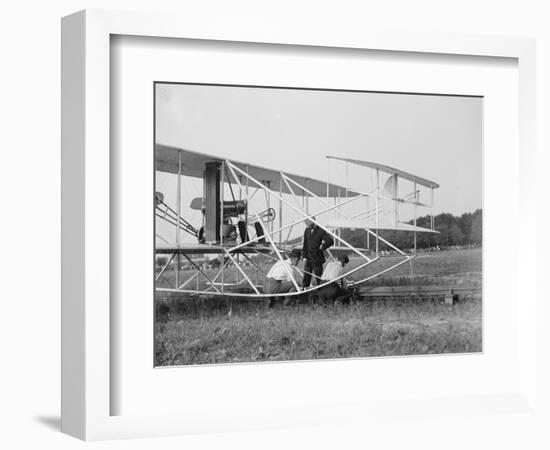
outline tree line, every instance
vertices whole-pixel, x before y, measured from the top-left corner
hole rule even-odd
[[[472,213],[465,213],[459,216],[448,213],[442,213],[434,216],[435,228],[439,233],[416,233],[417,249],[427,249],[436,247],[443,248],[455,246],[480,246],[482,242],[482,210],[478,209]],[[414,248],[414,236],[412,232],[381,230],[378,235],[397,247],[403,249]],[[367,232],[363,230],[353,230],[347,229],[342,231],[341,237],[355,247],[365,247],[367,243]],[[430,215],[418,217],[416,222],[417,226],[430,229]],[[389,251],[389,247],[380,241],[379,249]],[[370,247],[374,248],[374,237],[370,235]]]

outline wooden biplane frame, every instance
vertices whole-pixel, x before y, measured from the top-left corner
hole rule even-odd
[[[329,161],[343,161],[346,166],[346,186],[339,186],[326,181],[315,180],[246,164],[167,146],[157,145],[156,169],[176,174],[176,210],[165,204],[162,194],[155,192],[155,215],[176,227],[176,245],[157,246],[156,253],[170,256],[155,277],[156,291],[186,294],[256,298],[296,296],[317,290],[331,283],[360,272],[383,257],[379,249],[380,241],[390,248],[400,258],[396,263],[364,276],[355,281],[349,281],[347,285],[359,285],[410,262],[416,257],[416,233],[421,232],[436,232],[433,217],[434,189],[440,186],[433,182],[387,166],[368,162],[328,156]],[[296,291],[269,295],[262,292],[259,274],[265,277],[266,273],[249,255],[262,254],[274,262],[284,260],[284,255],[302,243],[289,240],[292,230],[310,221],[324,228],[336,244],[326,251],[328,258],[334,260],[334,252],[345,251],[360,258],[360,264],[343,273],[339,278],[302,289],[294,273],[287,271]],[[219,164],[219,199],[215,202],[218,216],[216,239],[191,245],[182,243],[180,237],[181,230],[197,237],[199,231],[181,216],[181,178],[185,175],[199,177],[205,174],[202,168],[206,162]],[[248,206],[239,214],[247,226],[251,220],[261,227],[261,233],[248,238],[248,232],[237,241],[224,241],[223,221],[226,203],[224,196],[226,183],[235,201],[233,186],[238,190],[239,200]],[[349,189],[348,168],[350,164],[370,168],[376,172],[376,187],[368,193]],[[414,232],[414,248],[412,253],[407,253],[382,237],[379,232],[385,229]],[[341,228],[358,228],[367,231],[367,248],[356,248],[341,237]],[[219,268],[213,277],[208,275],[192,256],[212,254],[222,257]],[[260,191],[264,193],[267,209],[261,213],[248,211],[249,201]],[[399,222],[399,206],[404,203],[414,204],[413,224]],[[418,207],[430,208],[430,228],[417,227],[416,221]],[[352,215],[344,211],[344,207],[365,199],[375,206]],[[393,225],[383,224],[381,220],[383,211],[382,200],[393,204]],[[413,183],[414,193],[399,197],[398,181],[401,177]],[[175,287],[158,286],[160,280],[175,264]],[[180,263],[182,256],[194,270],[185,280],[180,277]],[[430,204],[419,202],[417,185],[427,187],[430,192]],[[299,217],[286,224],[282,223],[284,206],[292,211]],[[324,206],[316,212],[310,212],[309,198],[315,199]],[[255,269],[255,283],[243,267],[244,260]],[[389,174],[389,188],[380,184],[380,172]],[[275,215],[272,200],[278,201],[278,227],[274,227]],[[333,214],[335,219],[324,224],[317,218]],[[228,281],[225,274],[234,271],[235,282]],[[268,181],[250,173],[268,174]],[[369,246],[370,238],[374,239],[374,256]],[[192,158],[194,165],[185,163],[187,158]],[[303,275],[306,271],[296,266]],[[287,238],[282,237],[286,230]],[[203,227],[205,212],[203,208]]]

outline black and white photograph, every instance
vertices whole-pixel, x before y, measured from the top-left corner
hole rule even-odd
[[[285,87],[225,85],[160,82],[154,83],[154,191],[152,195],[155,251],[153,257],[155,366],[175,366],[317,360],[323,359],[478,353],[483,351],[482,277],[483,167],[483,100],[481,96],[316,89]]]

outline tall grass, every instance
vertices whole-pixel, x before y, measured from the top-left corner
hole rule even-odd
[[[481,352],[481,301],[472,301],[451,307],[432,303],[419,304],[403,303],[360,303],[349,306],[305,306],[277,307],[273,309],[251,308],[243,309],[237,314],[200,314],[190,318],[174,313],[166,320],[156,324],[156,365],[210,364],[236,362],[299,360],[331,358],[473,352]]]

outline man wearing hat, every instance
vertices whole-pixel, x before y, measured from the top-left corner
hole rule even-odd
[[[318,285],[323,271],[323,265],[325,261],[324,251],[333,245],[334,241],[330,235],[325,230],[314,223],[315,217],[311,217],[314,220],[306,219],[306,228],[303,237],[303,255],[306,260],[304,269],[303,288],[305,289],[310,286],[312,275],[314,275]]]

